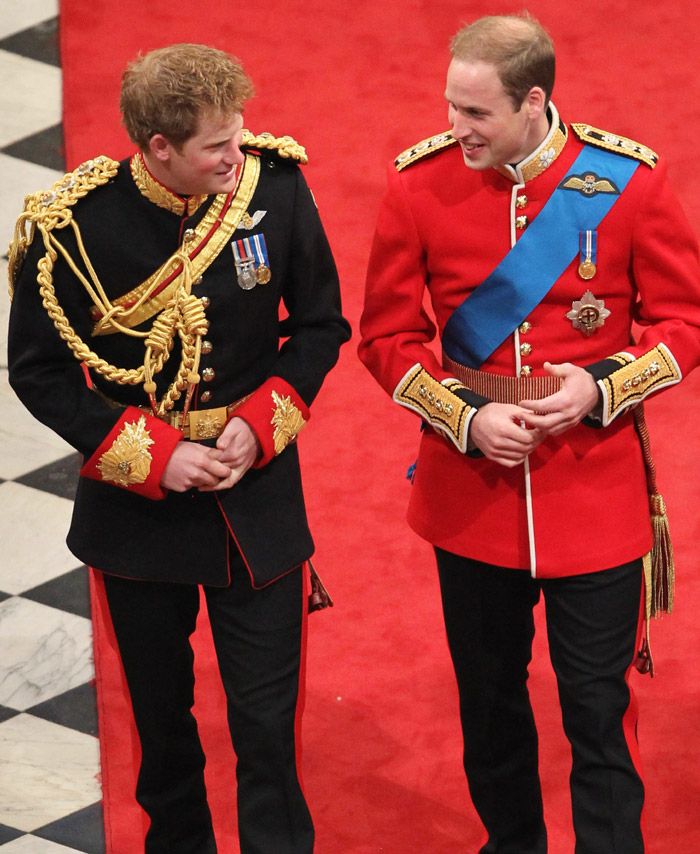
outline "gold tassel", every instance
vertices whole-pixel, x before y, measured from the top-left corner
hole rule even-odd
[[[675,572],[673,550],[664,500],[660,494],[655,493],[650,496],[653,543],[651,555],[652,594],[650,612],[652,617],[657,617],[664,613],[671,613],[673,609],[675,586]]]
[[[314,568],[310,560],[308,562],[310,575],[311,591],[308,598],[308,613],[334,606],[332,598]]]
[[[653,536],[652,549],[643,559],[645,591],[645,632],[641,647],[637,654],[635,665],[640,672],[655,675],[650,645],[650,621],[652,617],[657,618],[664,613],[672,613],[675,589],[675,573],[674,558],[665,503],[656,486],[656,474],[651,452],[649,435],[642,405],[638,405],[634,411],[635,426],[639,435],[645,464],[650,504],[650,513]]]

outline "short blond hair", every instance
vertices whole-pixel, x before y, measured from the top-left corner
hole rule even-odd
[[[198,44],[177,44],[140,55],[128,65],[122,77],[120,104],[123,123],[132,141],[145,151],[153,135],[161,134],[178,147],[197,132],[200,117],[211,110],[227,116],[242,112],[244,104],[253,94],[253,84],[244,72],[238,59],[218,49]]]
[[[504,89],[518,111],[529,91],[535,86],[542,88],[548,104],[554,86],[555,72],[555,54],[553,42],[548,34],[536,19],[526,13],[522,15],[486,16],[459,30],[452,40],[450,47],[453,58],[459,61],[480,61],[495,66]]]

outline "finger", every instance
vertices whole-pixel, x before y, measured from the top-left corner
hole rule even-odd
[[[558,411],[562,405],[562,396],[559,392],[544,398],[533,400],[526,400],[520,401],[518,405],[528,412],[543,412]]]

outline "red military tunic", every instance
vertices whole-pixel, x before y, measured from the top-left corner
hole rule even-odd
[[[369,266],[360,357],[382,386],[401,404],[422,414],[435,428],[423,432],[408,513],[409,524],[426,540],[450,552],[496,565],[526,569],[543,578],[607,569],[639,557],[651,548],[651,532],[644,463],[631,412],[646,395],[676,383],[700,362],[700,270],[695,238],[666,180],[666,168],[649,149],[613,135],[598,132],[593,143],[643,161],[597,230],[596,274],[589,282],[580,277],[578,256],[536,307],[482,365],[480,370],[505,377],[545,376],[544,361],[590,366],[602,392],[602,429],[582,424],[559,436],[547,438],[522,465],[512,469],[465,454],[468,425],[484,398],[470,399],[457,427],[430,417],[430,407],[406,391],[413,371],[419,373],[450,413],[454,372],[444,368],[427,344],[442,332],[451,314],[502,260],[569,172],[584,143],[562,124],[552,105],[550,133],[538,149],[514,167],[476,171],[465,167],[459,147],[445,134],[402,155],[390,175],[388,190],[381,208]],[[567,315],[588,289],[610,313],[603,325],[587,336]],[[438,329],[423,303],[427,288]],[[638,339],[633,344],[632,321],[641,324]],[[583,137],[590,128],[578,126]]]

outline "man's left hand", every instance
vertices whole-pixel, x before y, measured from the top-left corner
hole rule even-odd
[[[260,452],[259,444],[255,434],[246,421],[239,417],[235,417],[230,420],[217,440],[216,447],[221,451],[220,462],[230,467],[231,472],[230,476],[222,480],[216,485],[212,487],[202,487],[199,491],[217,491],[230,488],[237,483],[254,463]]]
[[[592,375],[582,368],[570,363],[554,364],[545,361],[544,369],[553,376],[561,378],[562,382],[561,389],[554,394],[538,400],[522,400],[519,405],[528,411],[523,420],[528,428],[536,428],[550,435],[558,435],[575,426],[594,409],[598,401],[598,389]]]

